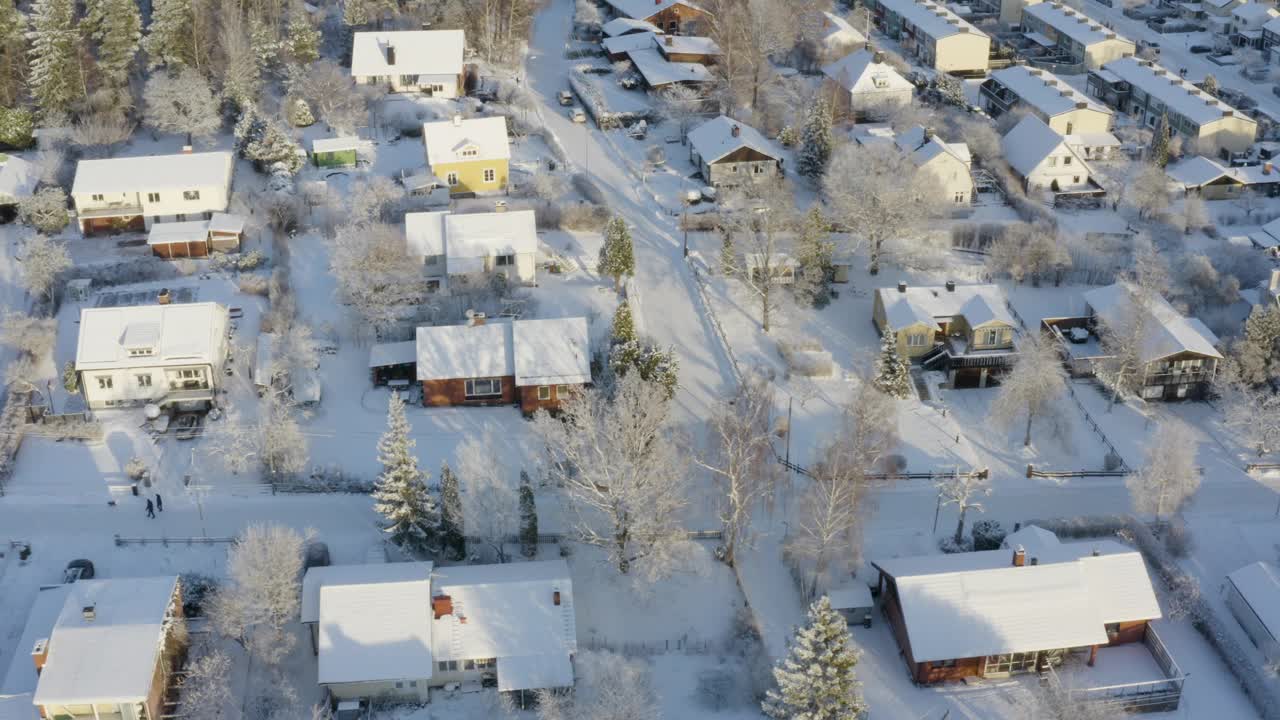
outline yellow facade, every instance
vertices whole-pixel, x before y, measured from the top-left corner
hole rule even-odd
[[[496,192],[504,190],[507,185],[509,172],[507,158],[453,163],[442,163],[431,167],[431,174],[449,184],[451,194]]]

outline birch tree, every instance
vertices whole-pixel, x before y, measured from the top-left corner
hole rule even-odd
[[[1140,219],[1149,219],[1169,207],[1169,181],[1164,169],[1157,165],[1149,163],[1143,166],[1133,179],[1124,197],[1137,213]]]
[[[246,528],[229,549],[227,559],[227,578],[209,601],[208,615],[215,630],[238,643],[254,658],[268,665],[276,665],[283,661],[292,648],[296,636],[286,627],[297,621],[300,608],[300,580],[303,567],[303,549],[307,538],[287,526],[254,524]]]
[[[89,0],[86,4],[85,24],[89,35],[98,42],[97,67],[107,85],[118,90],[127,90],[129,79],[141,42],[141,16],[136,0]]]
[[[356,223],[342,226],[336,230],[329,264],[342,297],[359,315],[364,322],[378,329],[387,328],[404,314],[405,308],[417,304],[427,293],[420,265],[409,258],[404,238],[399,227],[383,223]]]
[[[647,663],[642,659],[632,659],[608,650],[580,652],[575,659],[575,666],[581,671],[581,678],[575,687],[567,718],[573,720],[661,720],[660,702]]]
[[[37,234],[29,238],[22,247],[20,285],[35,297],[52,302],[56,281],[60,274],[71,266],[70,256],[64,245],[51,239],[44,235]],[[63,212],[65,219],[65,208]]]
[[[87,94],[80,62],[81,38],[77,25],[76,7],[73,0],[35,0],[31,7],[31,28],[26,35],[30,42],[28,87],[42,118],[45,122],[56,122],[68,112],[74,100]]]
[[[275,393],[268,393],[260,410],[262,418],[258,423],[261,457],[266,473],[272,477],[285,477],[295,475],[305,470],[309,459],[309,443],[301,428],[295,409],[285,398]]]
[[[1125,483],[1130,493],[1135,512],[1154,515],[1157,521],[1177,512],[1199,487],[1201,478],[1196,461],[1198,442],[1192,430],[1180,421],[1170,418],[1160,425],[1149,443],[1144,466],[1127,477]]]
[[[951,475],[940,480],[935,484],[941,506],[956,505],[958,512],[958,524],[952,539],[957,547],[963,544],[963,533],[967,512],[971,510],[982,512],[985,508],[979,498],[991,495],[992,491],[987,478],[976,470],[962,473],[957,470]]]
[[[1271,379],[1280,378],[1280,307],[1273,304],[1254,306],[1245,322],[1243,336],[1237,340],[1233,348],[1236,368],[1244,382],[1254,385],[1262,384]]]
[[[710,473],[718,489],[720,522],[726,563],[732,566],[735,562],[737,547],[747,539],[755,509],[776,490],[780,466],[776,461],[771,440],[771,425],[773,406],[773,389],[768,379],[759,373],[744,378],[732,396],[719,406],[710,421],[706,449],[695,456],[695,463]]]
[[[383,468],[377,479],[373,496],[375,503],[374,508],[384,519],[384,530],[395,544],[416,557],[426,557],[438,549],[437,534],[439,519],[434,500],[427,488],[425,474],[419,468],[414,449],[417,443],[410,435],[411,428],[404,410],[404,402],[397,392],[392,392],[388,401],[387,429],[377,443],[378,459]]]
[[[256,102],[261,91],[263,66],[255,52],[250,34],[250,23],[245,20],[238,6],[234,4],[224,4],[222,8],[217,38],[218,51],[213,64],[213,75],[221,82],[221,96],[235,104],[236,109],[242,113]]]
[[[195,656],[186,663],[185,671],[178,683],[178,714],[187,720],[238,720],[241,714],[232,702],[233,695],[230,686],[232,663],[230,657],[221,650],[208,648],[191,653]]]
[[[937,178],[933,173],[921,171],[906,153],[886,144],[867,146],[848,144],[837,150],[823,179],[823,190],[837,217],[856,240],[865,243],[869,250],[869,272],[877,274],[886,245],[890,240],[908,246],[922,242],[931,230],[934,221],[945,213]]]
[[[1254,450],[1259,457],[1280,448],[1280,395],[1265,386],[1260,387],[1241,383],[1218,383],[1219,387],[1226,386],[1223,390],[1222,402],[1224,413],[1224,424],[1242,444]]]
[[[705,101],[700,92],[691,86],[682,84],[671,84],[661,90],[657,95],[658,110],[664,119],[673,122],[678,127],[682,144],[686,142],[688,132],[694,121],[698,118]]]
[[[489,428],[478,437],[471,434],[457,449],[457,470],[462,486],[463,515],[469,534],[491,549],[499,563],[507,563],[506,541],[509,536],[516,534],[519,524],[519,495],[509,477],[509,471],[495,453],[502,444]]]
[[[565,489],[566,515],[582,542],[604,548],[610,562],[624,575],[640,562],[646,561],[648,573],[662,574],[664,556],[682,538],[677,524],[685,502],[686,461],[677,451],[670,425],[669,403],[661,393],[656,393],[635,373],[621,378],[612,399],[599,387],[580,392],[562,405],[559,419],[540,410],[534,421],[534,431],[545,446],[549,462],[546,470],[550,478]]]
[[[853,671],[859,659],[859,652],[853,647],[846,620],[832,608],[828,597],[823,596],[810,606],[806,623],[791,640],[787,656],[777,664],[772,673],[778,688],[769,690],[762,705],[765,715],[776,720],[846,720],[859,717],[868,710]]]
[[[309,103],[321,121],[333,131],[343,133],[351,133],[368,124],[368,100],[362,88],[356,85],[348,70],[331,61],[320,61],[309,64],[306,69],[292,80],[291,89]]]
[[[997,395],[991,407],[991,419],[1008,429],[1025,415],[1024,447],[1030,447],[1033,424],[1037,419],[1055,419],[1059,435],[1067,428],[1063,416],[1061,400],[1067,389],[1067,376],[1057,349],[1049,340],[1037,333],[1023,338],[1018,345],[1018,352],[1014,366],[1001,380]]]
[[[780,251],[780,234],[795,225],[793,195],[784,182],[772,183],[750,183],[732,198],[730,204],[741,208],[734,216],[724,222],[728,230],[739,237],[738,245],[745,250],[746,270],[742,278],[759,303],[761,328],[766,333],[771,331],[773,314],[779,307],[781,288],[780,277],[790,269],[787,262],[791,258]]]
[[[1147,360],[1147,347],[1153,308],[1159,300],[1159,290],[1169,286],[1169,280],[1162,262],[1147,238],[1138,237],[1134,263],[1134,282],[1122,284],[1120,301],[1107,318],[1099,318],[1099,334],[1103,360],[1094,365],[1095,375],[1112,388],[1112,395],[1107,412],[1111,412],[1123,392],[1139,392],[1144,383]]]
[[[197,71],[187,66],[174,72],[156,72],[147,80],[143,93],[145,106],[144,117],[146,123],[159,131],[186,135],[193,138],[208,139],[218,132],[222,124],[217,99],[207,80]]]

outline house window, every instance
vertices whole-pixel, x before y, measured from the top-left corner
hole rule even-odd
[[[1157,386],[1148,386],[1143,388],[1142,393],[1143,399],[1157,399],[1161,397],[1163,393],[1163,386],[1155,385]]]
[[[538,400],[551,400],[551,386],[538,386]]]
[[[966,193],[962,191],[955,193],[954,200],[955,204],[963,204],[966,200]]]
[[[926,345],[926,335],[923,333],[911,333],[907,335],[907,347],[922,347]]]
[[[938,668],[952,668],[956,666],[956,659],[946,659],[948,660],[935,661],[932,665]]]
[[[445,86],[442,84],[433,84],[431,87],[432,92],[435,93],[444,92]]]
[[[446,181],[449,186],[453,187],[459,185],[459,178],[457,172],[449,172],[446,177]]]
[[[752,167],[753,173],[758,175],[764,173],[766,168],[764,164],[757,163]]]
[[[1057,163],[1057,158],[1052,156],[1047,159],[1047,163],[1048,167],[1055,167]]]
[[[475,665],[477,669],[488,669],[496,667],[496,659],[494,658],[475,659]]]
[[[1063,166],[1067,166],[1072,164],[1072,158],[1068,156],[1063,158]]]
[[[1066,125],[1065,134],[1069,135],[1073,134],[1073,123],[1069,121]]]
[[[148,193],[147,196],[148,202],[154,203],[158,203],[160,200],[160,193]]]
[[[1189,386],[1188,384],[1179,384],[1176,389],[1176,397],[1180,399],[1187,397]]]
[[[501,378],[481,378],[477,379],[469,379],[465,381],[465,394],[467,398],[496,396],[501,395],[502,391],[502,383]]]
[[[1114,634],[1119,632],[1120,627],[1120,623],[1108,623],[1104,625],[1105,632],[1109,635]]]
[[[175,217],[175,221],[181,222],[186,220],[186,215],[182,213],[178,213]]]
[[[475,670],[475,660],[467,659],[464,664],[464,670]]]
[[[149,356],[153,354],[153,348],[133,348],[128,351],[131,357]]]
[[[438,661],[438,670],[442,672],[457,671],[458,669],[458,662],[454,659],[449,661]]]
[[[509,254],[496,256],[495,262],[496,266],[502,267],[507,266],[513,266],[515,263],[515,258],[513,254]]]
[[[475,148],[466,148],[461,151],[461,155],[464,157],[476,157],[478,154],[478,150]]]
[[[189,201],[200,200],[200,194],[198,190],[189,190],[183,192],[183,199]]]
[[[152,386],[152,376],[149,374],[140,374],[135,376],[139,388],[148,388]]]
[[[112,389],[113,387],[113,378],[110,376],[98,376],[97,379],[99,389],[103,390]]]
[[[91,200],[96,202],[100,202],[104,200],[104,194],[91,194]]]
[[[1073,176],[1073,183],[1075,184],[1079,184],[1081,180],[1080,176]]]
[[[982,336],[984,345],[996,345],[999,341],[1000,334],[998,330],[984,330]]]
[[[404,685],[403,681],[397,681],[395,684],[396,689],[403,689]]]
[[[409,682],[410,689],[411,688],[417,688],[418,686],[418,681],[414,680]]]
[[[484,182],[488,183],[492,183],[496,181],[496,171],[491,168],[486,168],[483,174]]]

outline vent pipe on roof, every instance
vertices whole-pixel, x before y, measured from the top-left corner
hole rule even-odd
[[[452,122],[454,127],[460,127],[462,123],[463,117],[459,114],[455,114],[452,118]]]
[[[1100,556],[1100,552],[1095,546],[1092,550],[1091,554],[1094,558]]]
[[[945,283],[945,287],[946,291],[954,293],[956,286],[954,280],[947,280]]]
[[[674,37],[670,35],[666,35],[664,38],[664,44],[669,47],[673,45]]]
[[[1012,566],[1017,567],[1023,567],[1026,563],[1026,550],[1020,546],[1013,550],[1012,562]]]
[[[907,284],[904,280],[897,283],[897,292],[905,294],[907,291]]]
[[[392,66],[396,65],[396,56],[395,47],[389,43],[386,48],[386,60],[388,65]]]
[[[82,608],[82,618],[87,621],[92,621],[96,619],[96,607],[93,605],[89,605]]]
[[[740,127],[736,124],[731,127],[731,133],[732,137],[736,138],[740,137]]]

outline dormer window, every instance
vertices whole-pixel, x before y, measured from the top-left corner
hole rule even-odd
[[[129,349],[129,355],[132,357],[150,356],[154,354],[154,349],[150,347],[137,347]]]
[[[478,149],[474,147],[467,147],[460,152],[463,157],[474,157],[478,155]]]

